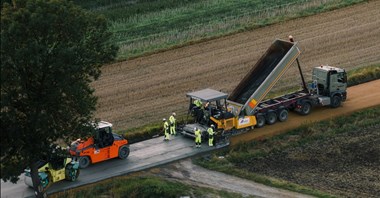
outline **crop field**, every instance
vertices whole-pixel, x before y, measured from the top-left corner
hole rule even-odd
[[[185,1],[163,0],[149,0],[133,1],[115,0],[111,1],[105,0],[93,1],[89,0],[85,1],[81,0],[76,2],[81,6],[96,13],[104,14],[110,20],[110,31],[114,33],[112,42],[117,44],[120,48],[118,55],[118,59],[124,60],[144,54],[150,53],[176,46],[185,45],[190,42],[195,42],[258,27],[263,26],[292,18],[309,15],[362,2],[364,0],[254,0],[205,0]]]
[[[380,180],[380,159],[378,154],[380,151],[379,143],[380,145],[380,125],[379,124],[366,128],[357,129],[341,134],[335,134],[327,140],[318,141],[294,148],[285,148],[279,152],[272,152],[269,156],[261,158],[252,158],[246,163],[242,163],[239,168],[274,178],[279,178],[297,184],[306,186],[336,195],[340,197],[377,197],[380,192],[378,187]],[[308,131],[310,134],[314,131]],[[293,139],[288,141],[294,141],[294,137]]]
[[[181,115],[187,114],[188,101],[185,96],[187,92],[205,88],[211,88],[225,92],[229,94],[247,72],[276,38],[287,39],[288,35],[293,35],[298,43],[302,53],[299,59],[307,80],[311,79],[310,72],[313,67],[322,64],[327,64],[344,68],[348,70],[368,65],[380,64],[380,11],[380,1],[371,1],[333,11],[281,23],[196,44],[184,47],[109,65],[103,67],[101,78],[92,84],[96,90],[95,94],[99,97],[98,106],[96,117],[113,122],[116,130],[123,130],[141,126],[154,122],[159,122],[163,117],[167,117],[174,111]],[[299,86],[300,82],[295,64],[275,86],[274,91]]]

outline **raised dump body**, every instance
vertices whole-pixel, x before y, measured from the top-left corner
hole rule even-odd
[[[289,67],[296,59],[300,53],[296,43],[280,40],[278,39],[273,42],[269,48],[242,80],[228,98],[228,103],[232,106],[234,115],[253,115],[256,107],[263,99],[270,90],[281,77]]]

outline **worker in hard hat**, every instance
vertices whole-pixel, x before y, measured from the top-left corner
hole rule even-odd
[[[194,129],[195,139],[195,144],[197,148],[200,148],[201,146],[201,133],[200,128],[199,130],[196,126]]]
[[[165,118],[163,118],[164,127],[163,125],[164,132],[164,136],[166,137],[164,137],[164,141],[168,141],[170,140],[169,125],[169,124]]]
[[[195,106],[194,105],[195,116],[196,114],[196,119],[195,121],[199,123],[200,122],[201,122],[204,112],[202,111],[204,111],[204,107],[202,101],[198,99],[197,99],[193,102]]]
[[[199,108],[203,107],[202,106],[202,102],[198,99],[194,100],[194,105]]]
[[[214,131],[215,126],[212,124],[208,129],[207,131],[209,136],[209,146],[211,147],[213,146],[214,136],[215,132]]]
[[[176,114],[174,111],[170,117],[169,116],[170,128],[170,134],[172,135],[176,135],[176,117],[175,119]]]

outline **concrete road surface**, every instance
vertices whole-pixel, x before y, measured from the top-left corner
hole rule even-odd
[[[127,174],[132,172],[139,171],[149,168],[161,165],[181,159],[196,155],[200,153],[206,152],[217,149],[216,147],[208,147],[204,142],[201,148],[194,148],[194,141],[181,135],[180,135],[170,137],[172,138],[169,142],[163,141],[163,137],[160,137],[137,143],[130,145],[130,155],[126,160],[117,159],[113,159],[103,162],[91,165],[87,169],[82,169],[77,181],[73,182],[65,181],[61,181],[54,184],[48,189],[48,194],[92,183],[116,176]],[[15,184],[1,181],[1,198],[18,198],[34,196],[32,188],[27,187],[24,183],[24,175],[21,175],[19,181]]]

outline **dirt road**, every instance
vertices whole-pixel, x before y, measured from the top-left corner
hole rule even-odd
[[[325,107],[317,108],[313,109],[311,113],[306,116],[302,116],[296,113],[289,113],[289,119],[285,122],[277,123],[273,126],[256,129],[255,128],[252,132],[248,132],[241,135],[232,137],[231,142],[232,145],[245,141],[249,141],[254,139],[258,139],[263,137],[270,136],[284,132],[297,127],[302,123],[315,122],[317,121],[335,117],[335,116],[347,114],[357,111],[364,108],[369,108],[375,106],[380,105],[380,80],[377,80],[369,83],[362,84],[348,88],[348,97],[346,101],[341,106],[336,109]],[[314,113],[313,111],[318,111]]]
[[[218,172],[205,169],[199,166],[193,164],[189,158],[185,160],[171,164],[160,169],[153,169],[149,171],[157,176],[158,175],[164,178],[181,182],[194,186],[208,187],[220,190],[224,190],[237,193],[243,196],[267,197],[276,198],[274,197],[289,198],[306,198],[311,196],[301,194],[285,190],[275,188],[267,186],[244,179],[237,177]]]
[[[344,68],[348,70],[357,67],[364,66],[380,62],[380,2],[377,0],[309,17],[293,20],[247,32],[237,34],[156,54],[106,66],[102,69],[103,73],[99,81],[93,83],[99,100],[96,117],[112,122],[117,130],[141,126],[147,123],[158,122],[164,117],[168,117],[172,111],[184,114],[188,105],[185,95],[187,92],[208,87],[230,93],[259,58],[276,38],[287,39],[288,35],[293,35],[298,42],[302,53],[300,57],[300,61],[307,80],[310,80],[310,72],[312,67],[322,64],[327,64]],[[289,68],[289,70],[273,89],[295,86],[299,84],[296,66]]]

